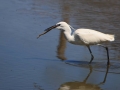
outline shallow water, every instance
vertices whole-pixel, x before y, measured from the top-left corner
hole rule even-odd
[[[118,0],[113,1],[109,0],[90,0],[92,1],[84,0],[43,0],[0,0],[0,28],[1,26],[0,33],[0,78],[0,90],[72,90],[76,89],[81,90],[120,90],[120,57],[120,35],[119,37],[120,31],[119,32],[120,27],[120,1]],[[88,28],[97,30],[106,33],[115,34],[115,41],[105,45],[109,47],[111,66],[109,67],[106,66],[107,61],[106,52],[103,47],[96,46],[92,46],[91,48],[95,57],[91,65],[87,64],[90,60],[90,56],[89,52],[87,48],[83,46],[77,46],[67,43],[64,37],[63,33],[56,29],[37,39],[36,38],[37,36],[50,26],[55,24],[60,21],[65,21],[75,28]]]

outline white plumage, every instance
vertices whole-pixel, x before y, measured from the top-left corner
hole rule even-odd
[[[101,33],[101,32],[89,29],[77,29],[74,33],[75,38],[76,38],[81,41],[84,43],[82,44],[89,45],[100,44],[105,42],[114,41],[114,35],[107,34]]]
[[[101,32],[90,29],[83,29],[85,28],[78,29],[73,32],[73,34],[71,34],[72,30],[71,32],[71,28],[73,29],[72,27],[65,22],[61,22],[57,23],[57,24],[46,29],[44,33],[40,34],[37,38],[41,37],[40,36],[45,34],[51,30],[55,28],[56,28],[63,31],[64,34],[66,39],[67,39],[67,41],[73,44],[78,45],[83,45],[87,46],[89,50],[91,55],[91,59],[89,63],[91,63],[94,58],[94,56],[92,54],[90,47],[90,45],[99,45],[103,46],[101,44],[107,42],[114,41],[114,35],[109,34],[105,34]],[[107,52],[107,54],[108,60],[107,65],[110,65],[109,56],[108,47],[102,46],[105,48]]]

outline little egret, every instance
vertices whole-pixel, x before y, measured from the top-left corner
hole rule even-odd
[[[90,48],[91,45],[99,45],[105,48],[107,52],[107,58],[108,62],[107,60],[107,65],[110,65],[109,56],[109,54],[108,47],[101,45],[103,43],[107,42],[114,41],[114,35],[106,34],[105,34],[101,32],[90,29],[87,29],[81,28],[74,31],[72,35],[71,27],[73,29],[70,25],[65,22],[61,22],[57,23],[57,24],[50,27],[46,29],[44,33],[40,34],[37,38],[41,37],[40,36],[45,34],[55,28],[56,28],[63,31],[64,34],[67,41],[73,44],[78,45],[82,45],[87,46],[88,49],[91,55],[91,59],[89,63],[91,63],[94,58],[94,57]]]

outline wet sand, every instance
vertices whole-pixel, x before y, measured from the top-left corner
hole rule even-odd
[[[120,26],[120,16],[119,18],[120,12],[120,0],[112,1],[100,1],[90,0],[92,1],[84,0],[71,0],[67,1],[61,0],[43,0],[45,1],[39,0],[0,0],[0,28],[1,26],[0,33],[0,78],[0,90],[71,90],[75,89],[82,90],[119,90],[120,88],[120,55],[120,30],[119,32]],[[95,58],[90,66],[88,63],[90,60],[90,56],[89,52],[87,48],[83,46],[76,46],[69,43],[65,40],[63,33],[56,29],[37,39],[36,40],[37,36],[50,26],[55,24],[60,21],[65,21],[75,28],[88,28],[97,30],[106,33],[115,34],[115,41],[105,45],[109,47],[111,66],[109,67],[106,66],[107,60],[106,52],[103,47],[96,46],[92,46],[91,48],[93,52]]]

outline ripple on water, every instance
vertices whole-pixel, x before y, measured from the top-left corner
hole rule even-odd
[[[89,66],[90,66],[94,69],[93,70],[101,72],[106,72],[106,68],[110,68],[109,69],[108,73],[119,74],[120,74],[120,62],[116,61],[115,62],[111,62],[111,65],[109,66],[107,66],[105,62],[92,62],[90,65],[89,62],[87,61],[80,61],[70,60],[66,60],[65,63],[70,65],[84,68],[89,68]]]

